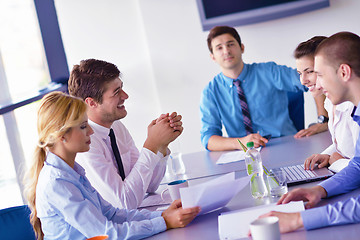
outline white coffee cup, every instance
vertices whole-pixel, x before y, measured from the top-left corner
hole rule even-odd
[[[252,237],[253,240],[280,240],[279,220],[278,217],[264,217],[266,218],[261,218],[254,221],[250,223],[250,229]]]
[[[167,191],[169,191],[170,196],[172,200],[173,201],[180,198],[180,193],[179,189],[181,188],[188,187],[188,183],[187,180],[177,180],[172,182],[171,182],[167,184],[167,189],[163,190],[161,194],[161,197],[164,201],[164,193]]]

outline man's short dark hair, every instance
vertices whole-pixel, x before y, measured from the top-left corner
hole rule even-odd
[[[72,69],[68,83],[68,89],[70,94],[77,97],[81,98],[84,100],[88,97],[93,98],[97,103],[102,103],[103,98],[103,94],[106,90],[106,83],[110,82],[119,77],[121,73],[115,65],[111,63],[105,61],[93,59],[88,59],[86,60],[82,60],[79,65],[74,65],[73,69]]]
[[[233,36],[239,44],[241,47],[241,39],[238,33],[234,28],[227,26],[217,26],[213,28],[212,28],[209,33],[207,38],[207,42],[208,46],[210,52],[213,53],[213,50],[211,44],[212,40],[218,36],[224,34],[229,34]]]
[[[341,64],[345,64],[349,65],[354,73],[360,78],[360,37],[354,33],[348,32],[340,32],[333,35],[321,42],[317,49],[316,48],[315,56],[319,55],[323,56],[325,60],[329,65],[333,67],[337,70]]]

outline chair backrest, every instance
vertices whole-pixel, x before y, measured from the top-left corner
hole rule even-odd
[[[293,122],[295,126],[295,128],[299,131],[303,129],[304,129],[305,125],[304,114],[304,96],[303,92],[299,91],[300,92],[287,92],[288,100],[288,107],[290,118]]]
[[[27,205],[13,207],[0,210],[0,239],[5,240],[35,240],[36,238],[32,226],[30,222],[30,214],[31,212]]]

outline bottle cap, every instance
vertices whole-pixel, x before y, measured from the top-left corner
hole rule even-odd
[[[254,142],[249,142],[246,144],[248,148],[252,148],[254,146]]]

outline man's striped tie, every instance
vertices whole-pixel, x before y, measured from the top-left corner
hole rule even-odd
[[[242,111],[245,128],[247,135],[252,133],[253,132],[251,119],[249,110],[245,95],[241,86],[241,84],[240,80],[234,80],[234,84],[237,88],[237,92],[239,97]]]

